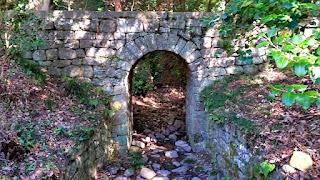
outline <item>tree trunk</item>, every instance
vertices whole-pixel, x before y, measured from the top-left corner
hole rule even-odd
[[[43,0],[41,8],[42,11],[49,11],[50,4],[50,0]]]
[[[212,0],[210,0],[208,1],[207,12],[211,12],[211,7],[212,9],[211,5],[212,7]]]
[[[122,5],[121,0],[115,0],[115,11],[119,12],[122,11]]]

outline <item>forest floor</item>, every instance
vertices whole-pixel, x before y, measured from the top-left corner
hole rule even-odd
[[[15,65],[6,65],[4,76],[0,83],[0,179],[58,179],[59,171],[66,158],[77,144],[77,139],[87,140],[85,136],[89,135],[99,116],[95,110],[81,103],[65,90],[65,84],[58,79],[52,78],[42,83],[38,83]],[[285,107],[279,97],[271,101],[267,97],[270,91],[266,84],[285,84],[300,83],[310,85],[310,89],[320,90],[318,86],[313,86],[307,78],[299,78],[290,76],[290,72],[283,73],[274,70],[260,73],[250,78],[243,76],[213,86],[212,90],[228,98],[221,100],[222,104],[218,109],[223,114],[230,112],[236,112],[236,117],[250,119],[256,131],[247,133],[246,140],[254,142],[256,146],[266,151],[265,159],[269,162],[281,166],[288,163],[293,151],[297,150],[306,152],[312,157],[314,164],[310,170],[306,172],[296,170],[295,173],[286,174],[287,179],[320,179],[320,111],[314,104],[307,110],[295,105],[289,108]],[[132,153],[128,155],[128,159],[118,166],[112,165],[115,169],[110,168],[110,164],[106,164],[104,169],[100,171],[100,176],[119,177],[124,177],[125,173],[129,177],[139,178],[140,168],[144,165],[155,171],[158,176],[181,179],[190,179],[194,177],[204,179],[212,174],[215,169],[205,153],[203,157],[191,152],[185,130],[185,91],[179,87],[164,87],[148,93],[145,97],[134,97],[134,127],[136,131],[133,137],[134,147],[141,147],[132,149]],[[127,170],[135,170],[133,174]]]

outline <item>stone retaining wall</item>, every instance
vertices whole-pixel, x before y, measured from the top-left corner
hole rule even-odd
[[[204,148],[204,144],[207,134],[206,130],[207,124],[207,114],[199,97],[202,89],[206,86],[222,76],[238,73],[254,73],[261,69],[264,60],[261,56],[266,54],[265,49],[252,49],[253,63],[245,63],[239,59],[237,54],[229,58],[218,46],[219,35],[212,29],[208,29],[199,21],[201,17],[210,15],[210,13],[191,12],[187,13],[147,12],[100,12],[78,11],[54,11],[47,17],[43,11],[37,14],[45,18],[46,28],[38,34],[48,43],[45,47],[41,47],[33,52],[27,52],[24,57],[33,61],[46,68],[49,74],[59,76],[63,75],[88,79],[95,85],[102,86],[104,90],[113,95],[113,100],[122,106],[116,114],[111,137],[118,142],[120,151],[126,150],[130,143],[132,127],[132,114],[130,101],[131,97],[129,79],[130,72],[142,56],[155,51],[167,51],[175,53],[185,60],[188,65],[187,106],[187,132],[194,150],[200,150]]]

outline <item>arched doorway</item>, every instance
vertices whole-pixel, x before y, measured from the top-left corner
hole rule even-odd
[[[190,76],[188,66],[184,59],[174,53],[166,51],[155,51],[150,53],[149,53],[139,59],[130,71],[129,80],[131,95],[132,124],[133,129],[132,134],[133,140],[132,145],[140,147],[147,150],[151,148],[161,147],[167,150],[174,146],[178,140],[188,141],[186,130],[186,102],[187,86]],[[190,145],[188,150],[191,150]]]

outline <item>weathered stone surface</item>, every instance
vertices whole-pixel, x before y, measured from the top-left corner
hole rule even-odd
[[[143,32],[143,24],[140,20],[136,19],[128,19],[120,18],[119,20],[118,18],[117,25],[118,25],[117,30],[120,32],[125,33],[142,32]]]
[[[58,19],[54,22],[55,29],[56,28],[58,30],[78,30],[80,29],[79,20],[69,19],[60,18]]]
[[[142,177],[147,179],[151,179],[156,176],[156,173],[152,170],[148,168],[142,168],[140,172],[140,173]]]
[[[83,75],[84,77],[89,78],[93,77],[94,73],[92,66],[83,66]]]
[[[77,55],[75,50],[68,48],[59,48],[58,53],[60,59],[73,59],[77,58]]]
[[[32,53],[33,60],[38,61],[42,61],[46,60],[46,54],[45,50],[38,50],[34,51],[33,55]]]
[[[311,156],[303,152],[299,151],[295,151],[291,157],[290,160],[289,164],[290,166],[302,171],[304,171],[304,172],[311,168],[313,164],[313,160],[312,160]]]
[[[115,32],[117,27],[116,23],[112,20],[104,20],[102,21],[101,22],[99,28],[101,32],[111,33]]]
[[[50,64],[54,67],[60,67],[58,68],[69,66],[70,65],[72,61],[70,60],[54,60],[52,64]]]
[[[287,173],[291,174],[296,172],[295,168],[294,168],[291,166],[287,164],[286,164],[282,166],[282,170],[286,173]]]
[[[95,34],[94,32],[82,31],[75,31],[75,33],[74,38],[77,39],[82,39],[91,40],[95,39]]]
[[[179,156],[177,152],[178,151],[173,150],[171,151],[167,151],[165,152],[165,156],[169,158],[178,158]]]
[[[66,67],[65,67],[62,72],[63,75],[71,77],[78,77],[82,75],[82,70],[77,66],[71,65]]]
[[[244,73],[251,74],[257,73],[258,71],[258,66],[254,65],[247,65],[243,66]]]
[[[47,60],[57,60],[58,58],[58,50],[56,49],[48,49],[50,50],[46,50],[46,54]]]

